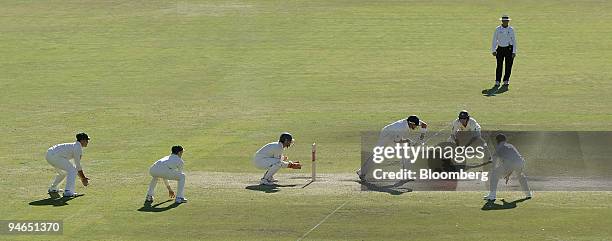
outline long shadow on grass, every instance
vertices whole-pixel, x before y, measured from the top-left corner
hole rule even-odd
[[[400,195],[408,192],[412,192],[412,189],[404,187],[402,186],[411,180],[403,180],[405,181],[400,181],[395,183],[391,185],[383,185],[385,186],[376,185],[375,183],[371,183],[366,181],[355,181],[358,183],[362,185],[362,190],[366,191],[370,191],[383,192],[388,193],[392,195]]]
[[[517,203],[520,203],[530,199],[531,198],[523,198],[511,202],[507,202],[503,199],[501,199],[502,203],[503,204],[498,204],[493,201],[487,201],[480,210],[486,211],[495,210],[501,210],[512,209],[517,207]]]
[[[158,207],[161,205],[172,201],[174,201],[170,199],[160,203],[153,205],[152,206],[150,202],[145,202],[143,206],[136,211],[147,212],[162,212],[178,207],[180,204],[174,202],[170,205],[163,207]]]
[[[298,186],[293,184],[289,185],[282,185],[277,184],[273,185],[253,185],[245,187],[245,189],[251,190],[254,191],[260,191],[266,193],[274,193],[280,191],[279,187],[294,187]]]
[[[508,91],[509,89],[507,85],[502,85],[501,87],[497,86],[493,86],[492,88],[482,90],[483,97],[484,96],[489,97],[504,93]]]
[[[78,197],[83,196],[84,196],[84,194],[80,194],[74,197],[61,197],[59,194],[55,193],[49,193],[49,198],[33,201],[29,203],[29,205],[36,206],[62,206],[69,205],[68,202],[69,201]]]

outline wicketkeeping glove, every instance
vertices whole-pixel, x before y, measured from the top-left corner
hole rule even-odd
[[[289,162],[288,166],[286,167],[293,169],[301,169],[302,166],[300,162],[298,161],[296,162]]]

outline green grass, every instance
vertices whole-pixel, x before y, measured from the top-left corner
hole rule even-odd
[[[459,109],[468,109],[486,130],[612,130],[610,62],[612,55],[609,1],[239,1],[3,1],[0,10],[0,116],[0,153],[0,194],[10,199],[0,209],[3,219],[30,219],[51,217],[65,220],[67,239],[271,239],[297,239],[341,203],[352,200],[307,237],[315,239],[477,239],[609,239],[610,193],[546,193],[511,210],[483,212],[476,193],[412,193],[399,196],[370,193],[303,195],[300,189],[288,189],[271,195],[237,188],[187,188],[191,203],[169,211],[155,214],[137,212],[148,181],[144,174],[151,163],[168,152],[172,144],[184,145],[187,172],[227,172],[237,176],[258,171],[250,163],[253,152],[283,131],[291,131],[299,141],[287,154],[298,160],[308,159],[310,142],[319,143],[320,170],[324,173],[349,173],[359,165],[360,131],[377,131],[387,123],[417,113],[436,130],[453,119]],[[93,183],[86,196],[72,201],[65,207],[34,207],[26,204],[44,197],[45,186],[53,175],[43,156],[49,145],[72,140],[75,131],[87,131],[93,139],[84,156],[84,166]],[[495,62],[488,50],[493,29],[502,13],[509,13],[517,30],[519,46],[510,92],[490,98],[479,92],[493,83]],[[261,207],[277,202],[278,209],[268,214]]]

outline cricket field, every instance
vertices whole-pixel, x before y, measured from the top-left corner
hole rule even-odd
[[[63,235],[0,234],[0,240],[610,240],[612,236],[612,191],[574,191],[536,192],[531,200],[517,202],[523,193],[504,190],[501,183],[496,209],[486,210],[482,192],[363,191],[354,172],[360,165],[360,132],[378,130],[389,123],[415,113],[428,123],[432,132],[441,129],[466,108],[485,130],[532,131],[612,131],[612,27],[612,1],[466,1],[381,1],[347,0],[279,1],[275,0],[177,1],[37,1],[5,0],[0,3],[0,144],[0,193],[5,199],[0,208],[0,220],[63,220]],[[86,195],[65,202],[49,200],[46,191],[56,172],[45,160],[45,151],[54,144],[73,141],[76,132],[85,130],[92,140],[84,151],[82,164],[91,184],[85,188],[77,181],[77,191]],[[142,207],[149,181],[148,167],[177,144],[183,145],[189,203],[176,206],[167,198],[162,184],[158,185],[154,207]],[[511,15],[519,47],[508,92],[484,96],[481,91],[493,85],[496,61],[489,51],[493,32],[502,13]],[[264,189],[257,185],[263,171],[255,168],[250,159],[263,144],[277,140],[282,131],[290,131],[298,141],[285,154],[306,164],[302,170],[282,169],[276,177],[282,186]],[[302,189],[310,176],[310,145],[316,141],[319,180]]]

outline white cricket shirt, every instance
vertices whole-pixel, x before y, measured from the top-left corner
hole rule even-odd
[[[453,137],[460,131],[468,131],[473,132],[475,136],[480,136],[481,127],[475,119],[470,117],[466,126],[463,126],[458,118],[456,120],[452,122],[452,129],[451,134]]]
[[[47,153],[51,156],[63,158],[67,160],[73,159],[77,170],[81,172],[82,168],[80,162],[82,155],[82,147],[80,142],[77,141],[73,143],[68,143],[58,144],[53,146],[48,149]]]
[[[265,145],[258,150],[255,154],[256,158],[275,158],[280,160],[281,157],[283,153],[284,147],[283,149],[283,144],[279,142],[272,142]]]
[[[514,46],[513,47],[513,53],[517,53],[517,43],[516,38],[515,31],[512,26],[509,26],[505,28],[503,26],[499,25],[495,30],[493,36],[492,44],[491,48],[491,52],[496,52],[497,47],[506,47],[510,45]]]
[[[388,125],[383,128],[381,132],[385,134],[386,135],[394,135],[393,139],[397,141],[401,139],[409,138],[417,135],[417,131],[410,128],[408,124],[407,119],[401,119]],[[423,128],[419,125],[419,136],[420,134],[421,133],[426,133],[427,129]],[[419,138],[415,138],[414,140],[418,139]]]
[[[176,171],[181,172],[183,171],[184,161],[179,156],[175,154],[171,154],[160,159],[153,164],[158,166],[160,165],[165,166],[171,169]]]
[[[495,156],[499,159],[502,160],[503,165],[521,165],[525,162],[523,158],[516,148],[511,144],[504,141],[504,142],[499,143],[496,148],[496,152]]]

